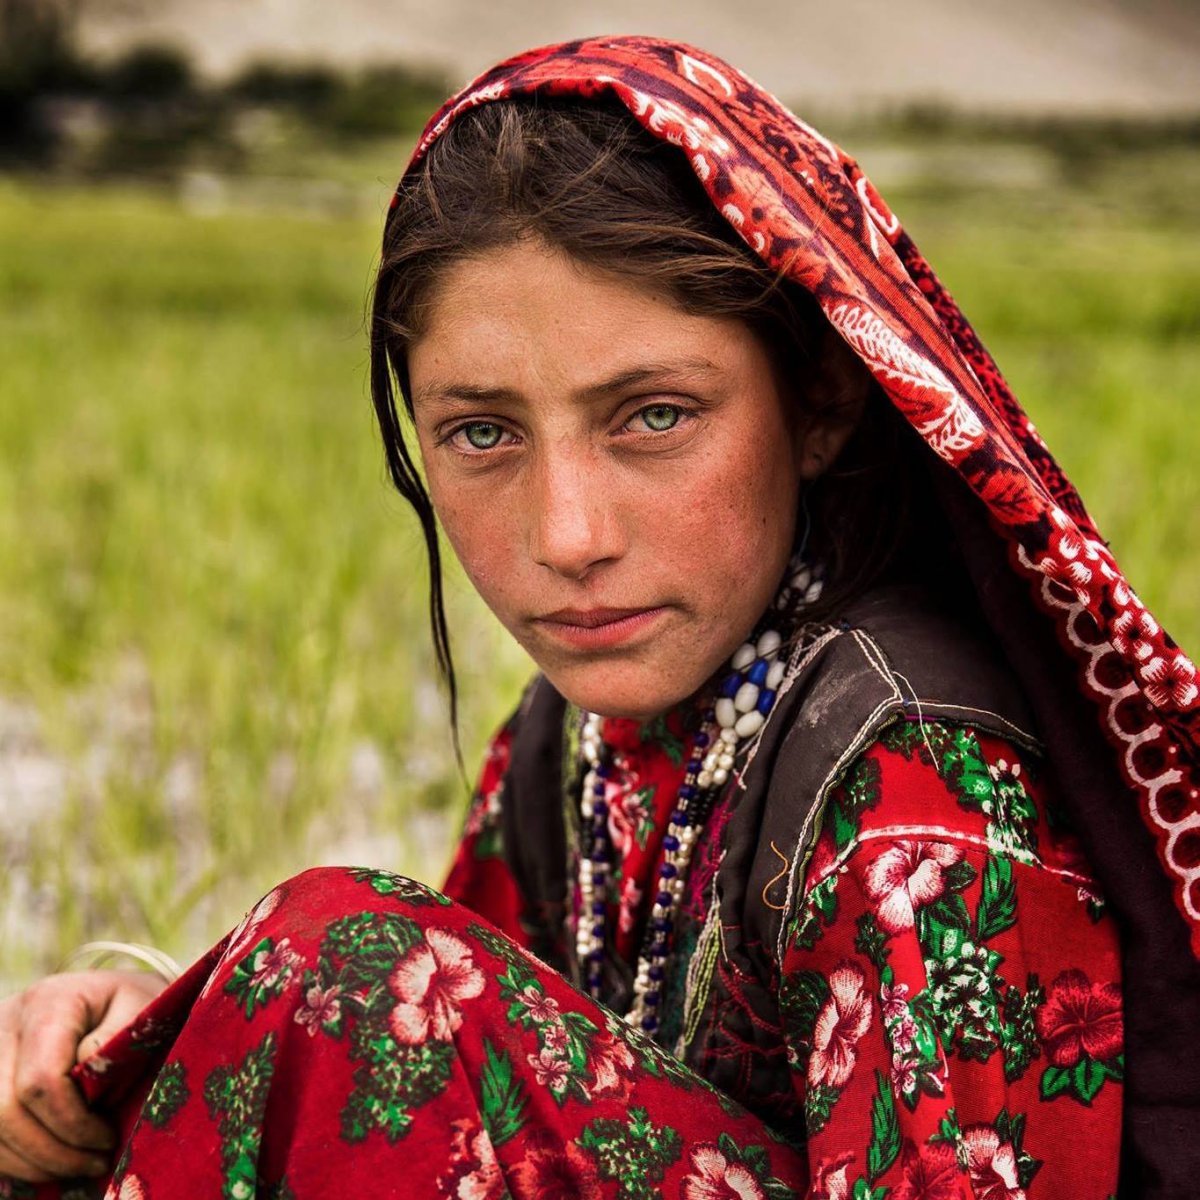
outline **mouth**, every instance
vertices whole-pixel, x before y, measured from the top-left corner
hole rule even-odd
[[[624,643],[649,630],[668,610],[666,606],[643,608],[623,608],[561,609],[534,619],[535,626],[558,641],[578,649],[605,649]]]

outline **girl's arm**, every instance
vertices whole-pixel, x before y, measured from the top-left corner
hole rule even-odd
[[[920,741],[902,734],[869,749],[831,799],[803,901],[790,924],[781,971],[780,1005],[797,1094],[803,1099],[815,1196],[875,1200],[937,1195],[1023,1200],[1036,1177],[1034,1195],[1103,1197],[1116,1193],[1123,1065],[1122,1012],[1116,932],[1075,852],[1039,810],[1044,791],[1022,777],[1020,754],[1011,745],[959,728],[926,726]]]

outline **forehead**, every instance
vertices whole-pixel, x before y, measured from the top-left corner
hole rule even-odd
[[[454,263],[439,280],[427,301],[421,334],[409,347],[409,368],[414,381],[475,373],[552,377],[570,386],[581,386],[625,363],[705,361],[710,369],[731,369],[752,349],[750,332],[740,321],[690,314],[661,289],[629,276],[599,269],[539,243],[527,242],[494,250]]]

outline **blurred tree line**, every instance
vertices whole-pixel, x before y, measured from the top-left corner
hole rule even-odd
[[[344,71],[321,63],[250,62],[235,77],[219,83],[201,78],[184,48],[168,45],[139,45],[105,61],[81,53],[75,36],[80,0],[0,0],[0,168],[31,167],[81,174],[169,174],[194,165],[233,173],[261,159],[264,145],[296,145],[308,150],[314,140],[345,145],[363,139],[415,135],[453,86],[438,72],[405,64],[382,64]],[[1050,153],[1065,170],[1084,174],[1115,154],[1200,145],[1200,113],[1154,119],[1046,114],[1041,116],[966,113],[934,101],[855,116],[798,105],[816,124],[847,145],[866,136],[912,146],[990,142],[1032,145]]]
[[[347,72],[322,64],[249,63],[234,78],[218,83],[200,78],[186,50],[173,45],[139,44],[112,58],[99,61],[80,52],[76,36],[79,0],[0,0],[0,165],[111,171],[169,169],[191,162],[197,154],[235,170],[264,119],[301,125],[319,134],[348,139],[416,133],[451,88],[440,74],[402,64],[372,65]]]

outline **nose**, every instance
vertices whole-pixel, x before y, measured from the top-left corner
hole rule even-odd
[[[566,578],[582,581],[599,564],[616,559],[624,552],[624,540],[616,508],[618,497],[601,461],[594,454],[549,448],[539,456],[529,497],[532,507],[530,527],[530,551],[535,562]]]

